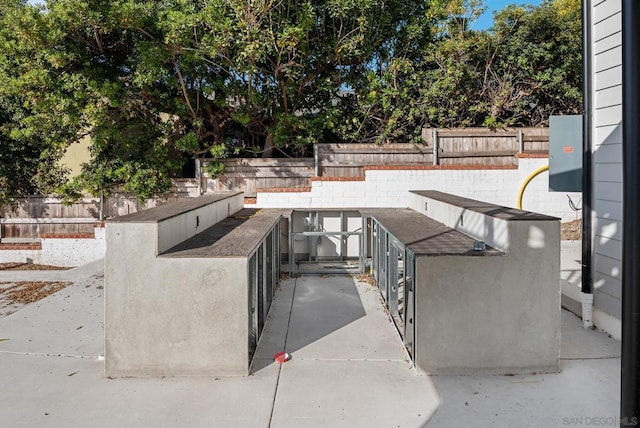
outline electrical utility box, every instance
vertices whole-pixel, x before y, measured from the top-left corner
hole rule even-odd
[[[582,192],[582,165],[583,151],[582,147],[583,137],[583,115],[564,115],[562,116],[550,116],[549,125],[549,190],[559,192]]]

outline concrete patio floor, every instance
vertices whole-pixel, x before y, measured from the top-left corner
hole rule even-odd
[[[562,316],[562,373],[520,376],[418,376],[374,287],[347,276],[306,276],[285,280],[279,288],[254,359],[253,375],[241,377],[139,378],[108,379],[103,376],[103,279],[99,264],[70,273],[75,284],[0,320],[0,388],[3,404],[0,408],[0,425],[11,427],[331,427],[436,427],[589,426],[597,419],[601,426],[616,426],[619,404],[619,343],[596,331],[582,329],[579,319],[564,310]],[[292,360],[282,365],[273,362],[274,353],[284,350],[292,354]],[[5,273],[0,281],[22,280],[20,272]]]

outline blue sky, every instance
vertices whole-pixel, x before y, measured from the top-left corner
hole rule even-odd
[[[485,0],[484,2],[487,7],[487,11],[482,15],[474,25],[474,29],[480,30],[481,29],[488,29],[492,25],[493,21],[493,12],[502,9],[506,6],[512,4],[525,4],[536,5],[540,4],[542,0]]]

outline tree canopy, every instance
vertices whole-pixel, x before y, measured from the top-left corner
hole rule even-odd
[[[472,23],[482,10],[481,2],[465,2],[439,22],[435,38],[413,58],[395,58],[390,67],[369,74],[366,84],[357,92],[357,97],[367,101],[354,103],[353,109],[358,118],[355,126],[348,126],[345,134],[355,141],[419,140],[422,127],[459,127],[476,126],[494,128],[509,126],[546,126],[551,114],[580,114],[582,107],[581,10],[579,0],[547,0],[538,6],[509,6],[495,14],[493,27],[488,31],[472,30]]]
[[[415,141],[422,127],[544,125],[549,114],[580,110],[580,6],[578,0],[547,0],[539,7],[510,7],[497,14],[491,31],[474,31],[471,25],[482,9],[480,0],[149,0],[49,0],[42,6],[29,5],[25,0],[0,1],[0,186],[0,200],[33,193],[88,191],[95,194],[122,186],[143,200],[167,189],[187,158],[210,157],[210,173],[222,171],[217,160],[230,156],[303,156],[315,142],[326,141]],[[73,182],[65,184],[64,170],[58,165],[66,147],[85,135],[91,135],[91,160]]]

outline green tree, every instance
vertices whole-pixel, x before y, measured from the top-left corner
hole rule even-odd
[[[222,165],[214,161],[229,156],[303,155],[313,143],[328,139],[348,141],[410,141],[418,139],[421,127],[532,125],[544,124],[548,114],[580,110],[580,13],[578,0],[547,0],[539,7],[510,7],[496,15],[495,25],[489,32],[472,30],[472,23],[482,10],[481,0],[125,0],[49,0],[40,8],[19,0],[5,0],[0,3],[0,182],[4,199],[35,192],[50,192],[64,181],[64,170],[57,165],[66,147],[84,135],[91,135],[91,161],[85,165],[81,176],[61,189],[66,193],[109,191],[121,187],[143,199],[167,191],[186,158],[211,157],[210,173],[219,173]]]
[[[581,30],[582,25],[580,3],[575,0],[547,0],[537,7],[508,7],[496,15],[493,30],[492,48],[496,54],[491,62],[487,62],[488,76],[483,82],[484,97],[489,108],[485,121],[494,124],[533,126],[547,125],[550,114],[578,114],[581,110],[582,91]]]
[[[483,9],[480,1],[449,2],[441,9],[441,13],[431,25],[435,36],[423,44],[419,54],[405,57],[395,56],[385,67],[368,74],[368,83],[355,91],[358,101],[349,113],[352,118],[342,129],[342,136],[359,141],[419,141],[422,127],[451,127],[484,126],[492,128],[507,126],[542,126],[548,124],[548,115],[577,113],[581,112],[581,23],[580,2],[576,0],[547,0],[538,6],[510,6],[496,14],[494,26],[488,31],[473,30],[473,22]]]
[[[214,150],[214,156],[247,151],[271,156],[274,148],[284,148],[295,154],[303,153],[309,146],[331,133],[338,120],[341,88],[362,86],[363,77],[373,64],[381,64],[402,51],[419,46],[428,2],[417,1],[326,0],[322,1],[220,0],[215,1],[136,2],[131,4],[130,25],[145,33],[154,51],[164,54],[143,57],[150,60],[142,66],[151,74],[162,66],[157,60],[172,63],[183,98],[180,103],[184,108],[172,111],[179,117],[179,134],[184,136],[183,142],[200,155]],[[162,23],[159,33],[144,26],[150,23]],[[229,141],[229,129],[234,130],[237,137]],[[145,12],[157,17],[145,19]]]
[[[46,11],[22,1],[8,1],[0,4],[0,102],[4,108],[0,116],[0,134],[2,138],[0,172],[9,185],[4,188],[4,199],[36,193],[49,194],[65,183],[64,170],[58,165],[66,147],[86,135],[92,135],[92,159],[76,182],[62,189],[68,193],[86,189],[94,194],[120,186],[144,199],[170,188],[170,173],[178,165],[167,144],[164,132],[166,126],[160,119],[157,108],[144,99],[153,94],[133,85],[133,75],[136,65],[134,40],[139,35],[119,28],[117,16],[113,16],[107,2],[61,1],[48,1]]]
[[[68,125],[74,120],[68,112],[74,101],[69,95],[67,89],[71,82],[62,86],[57,93],[48,92],[49,82],[56,77],[51,65],[55,58],[42,51],[40,41],[46,30],[40,27],[41,15],[36,9],[26,6],[24,1],[7,1],[0,3],[0,204],[4,204],[15,198],[36,194],[48,194],[65,181],[65,170],[57,163],[64,153],[67,140],[75,138],[75,134],[68,132]]]
[[[17,104],[29,103],[30,132],[41,131],[61,148],[85,133],[92,137],[92,159],[78,179],[64,189],[68,194],[84,189],[94,193],[122,186],[143,199],[168,189],[171,177],[185,157],[211,157],[217,159],[232,155],[272,155],[275,148],[290,154],[303,154],[311,144],[336,134],[341,118],[342,89],[365,86],[367,71],[393,61],[393,57],[420,49],[430,10],[428,1],[324,0],[320,1],[258,0],[49,0],[42,10],[18,0],[1,6],[12,22],[1,31],[18,42],[7,51],[7,56],[24,62],[18,71],[0,66],[14,77],[0,89],[0,96],[15,93]],[[35,118],[48,115],[51,126],[40,127]],[[211,172],[220,172],[219,164],[212,162]]]
[[[477,41],[486,33],[470,31],[469,26],[484,10],[481,0],[455,0],[430,3],[429,12],[421,23],[423,36],[412,49],[397,50],[395,54],[367,73],[365,80],[355,87],[355,103],[346,106],[345,116],[350,119],[342,124],[340,131],[343,138],[362,142],[411,141],[420,140],[421,128],[432,123],[456,123],[458,127],[471,123],[472,119],[467,118],[470,103],[468,95],[474,91],[468,87],[476,82],[473,62],[478,55]]]

